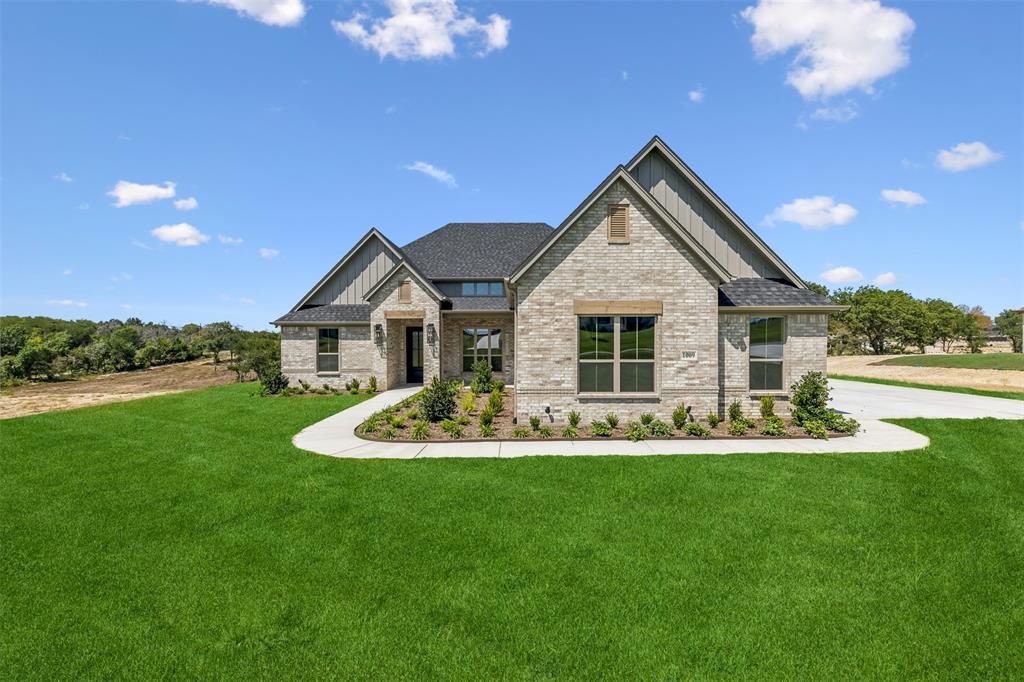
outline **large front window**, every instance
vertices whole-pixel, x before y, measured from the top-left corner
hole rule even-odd
[[[580,316],[578,320],[578,368],[579,377],[578,390],[582,393],[653,393],[655,389],[655,334],[656,316]]]
[[[480,360],[485,360],[489,362],[494,372],[502,372],[502,335],[500,329],[475,328],[464,328],[462,332],[463,346],[463,372],[473,372],[473,365]]]
[[[336,328],[322,328],[318,329],[317,352],[317,372],[324,373],[339,372],[339,330]]]
[[[783,382],[784,317],[755,317],[750,320],[749,364],[750,390],[763,391],[783,390]]]
[[[461,282],[461,296],[467,297],[470,296],[502,296],[504,292],[502,282],[490,282]]]

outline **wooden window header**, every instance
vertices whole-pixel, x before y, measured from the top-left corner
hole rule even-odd
[[[410,280],[404,280],[399,287],[399,303],[412,303],[412,284]]]
[[[574,304],[574,314],[579,315],[662,315],[663,311],[662,301],[658,300],[585,300],[575,299]]]
[[[386,320],[401,319],[423,319],[426,313],[422,310],[388,310],[383,313]]]
[[[609,243],[629,243],[630,232],[629,227],[629,204],[610,204],[608,207],[608,239]]]

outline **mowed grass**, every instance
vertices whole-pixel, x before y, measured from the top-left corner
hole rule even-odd
[[[975,354],[928,355],[910,355],[891,358],[875,363],[876,365],[950,368],[969,369],[987,369],[1024,371],[1024,353],[977,353]]]
[[[1006,391],[996,391],[954,386],[948,386],[932,384],[926,384],[887,379],[833,373],[829,373],[828,378],[835,379],[853,381],[883,385],[932,390],[981,396],[1018,400],[1024,400],[1024,392]]]
[[[0,679],[219,677],[224,678],[706,678],[1019,677],[1024,665],[1024,457],[1024,421],[904,421],[933,439],[927,450],[889,454],[471,459],[372,461],[332,459],[297,450],[289,442],[294,432],[352,402],[348,397],[262,399],[250,397],[251,386],[230,386],[0,423],[0,618]]]

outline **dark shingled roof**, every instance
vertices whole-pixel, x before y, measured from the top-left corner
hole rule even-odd
[[[451,310],[456,311],[510,311],[507,299],[503,296],[499,297],[479,296],[474,297],[448,297],[451,304]]]
[[[759,278],[739,278],[719,285],[719,306],[755,307],[764,306],[834,306],[833,302],[809,289],[802,289],[772,280]]]
[[[553,228],[545,223],[450,223],[406,245],[401,250],[427,278],[434,279],[482,278],[489,277],[499,278],[510,276],[523,261],[550,235]]]
[[[278,319],[274,323],[290,322],[294,323],[335,322],[361,322],[370,323],[370,306],[366,304],[330,304],[307,308],[288,313]]]

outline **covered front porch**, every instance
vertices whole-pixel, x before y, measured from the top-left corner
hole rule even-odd
[[[442,337],[441,376],[446,379],[456,379],[467,383],[473,379],[473,364],[481,359],[491,363],[494,378],[509,385],[514,384],[515,352],[515,318],[512,310],[478,312],[443,311],[441,319],[442,326],[441,333]]]

